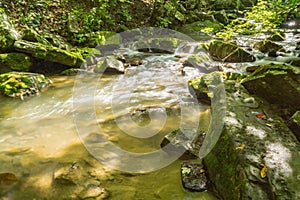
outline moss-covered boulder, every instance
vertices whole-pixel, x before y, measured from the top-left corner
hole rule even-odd
[[[21,35],[16,30],[13,25],[11,20],[10,20],[9,16],[7,16],[5,12],[0,7],[0,52],[5,52],[11,49],[12,48],[15,41],[21,38]]]
[[[15,50],[21,52],[29,54],[36,58],[42,59],[48,61],[58,63],[69,66],[80,66],[80,64],[85,61],[84,60],[81,54],[76,52],[72,52],[68,51],[55,47],[38,43],[25,41],[23,40],[19,40],[14,43],[14,46]]]
[[[11,97],[17,97],[23,99],[24,96],[29,96],[37,94],[41,91],[40,90],[46,87],[51,83],[50,79],[47,78],[40,74],[24,72],[11,72],[9,73],[1,74],[0,77],[0,92],[4,95]]]
[[[275,57],[277,56],[277,52],[281,50],[284,50],[282,46],[272,41],[268,40],[263,40],[265,41],[261,41],[257,42],[254,46],[254,49],[256,49],[262,52],[262,53],[266,53],[270,56]]]
[[[300,199],[300,193],[299,189],[300,183],[299,177],[300,173],[300,159],[299,155],[300,149],[300,145],[296,138],[280,117],[274,111],[265,100],[258,98],[252,97],[245,88],[236,81],[231,80],[227,80],[223,83],[226,90],[226,99],[216,99],[216,101],[226,101],[226,115],[224,119],[224,126],[219,139],[212,150],[203,160],[208,172],[209,178],[218,193],[222,199],[238,200],[239,199]],[[208,82],[206,80],[193,82]],[[220,112],[214,110],[211,112]]]
[[[213,60],[224,62],[232,62],[236,63],[241,62],[251,62],[255,61],[255,59],[253,55],[247,51],[240,47],[232,43],[222,41],[218,40],[215,40],[211,42],[209,48],[209,53]]]
[[[29,69],[32,64],[28,55],[21,53],[8,53],[4,54],[0,54],[0,73],[4,73],[12,71],[21,71],[25,72],[30,70]]]
[[[275,64],[270,64],[261,66],[241,82],[249,92],[253,94],[257,95],[265,99],[271,103],[276,104],[281,107],[287,108],[291,114],[290,116],[298,110],[300,110],[300,69],[297,67],[287,65]]]

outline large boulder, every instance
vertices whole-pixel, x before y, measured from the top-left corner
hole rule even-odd
[[[218,40],[215,40],[210,43],[209,50],[210,55],[214,60],[224,62],[232,62],[236,63],[241,62],[251,62],[255,61],[255,59],[253,55],[247,51],[240,47],[232,43],[222,41]]]
[[[29,54],[36,58],[42,59],[48,61],[58,63],[69,66],[79,66],[84,60],[81,54],[64,50],[59,48],[47,45],[39,44],[41,43],[30,42],[22,40],[21,40],[14,42],[14,47],[16,51],[17,51]]]
[[[203,160],[207,169],[209,178],[219,195],[224,199],[236,200],[240,199],[300,199],[300,193],[299,189],[300,181],[300,159],[299,155],[300,149],[300,145],[296,138],[280,117],[277,116],[276,112],[269,107],[269,103],[262,99],[251,96],[245,88],[236,81],[232,80],[226,80],[223,85],[226,90],[226,99],[215,99],[215,101],[226,102],[226,115],[224,121],[224,126],[220,137],[212,150]],[[205,83],[207,80],[195,81],[192,83]],[[202,88],[198,85],[190,85],[194,88]],[[207,96],[215,96],[214,92]],[[218,111],[212,110],[213,113]]]
[[[12,72],[8,73],[2,74],[0,76],[0,92],[4,95],[11,97],[15,97],[23,99],[24,96],[31,96],[39,93],[41,89],[42,89],[50,85],[51,81],[47,78],[40,74],[24,72]]]
[[[277,64],[270,64],[261,66],[246,78],[242,82],[243,86],[251,93],[259,96],[265,99],[272,104],[275,104],[283,108],[288,109],[287,117],[289,117],[298,110],[300,110],[300,86],[300,69],[297,67],[287,65]]]
[[[0,8],[0,52],[6,52],[6,51],[11,49],[12,48],[15,41],[21,38],[21,36],[18,32],[14,27],[11,20],[10,20],[9,16],[6,15],[4,11]]]
[[[0,54],[0,73],[4,73],[12,71],[21,71],[26,72],[24,71],[29,71],[29,69],[32,64],[28,55],[21,53],[7,53],[5,54]]]

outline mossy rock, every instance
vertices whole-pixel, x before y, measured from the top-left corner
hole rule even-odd
[[[209,53],[212,58],[217,61],[226,62],[232,62],[236,63],[241,62],[251,62],[255,61],[255,59],[253,55],[247,51],[236,45],[231,43],[218,40],[215,40],[211,42],[209,48]]]
[[[1,74],[0,77],[0,89],[1,93],[7,96],[12,97],[17,97],[23,99],[24,96],[31,96],[39,93],[41,89],[46,87],[51,83],[50,79],[47,78],[40,74],[24,72],[11,72],[9,73]]]
[[[223,99],[215,99],[215,101],[226,102],[226,114],[224,120],[224,125],[220,136],[213,148],[203,160],[207,169],[208,175],[212,184],[222,199],[238,200],[239,199],[298,199],[300,195],[299,189],[300,181],[298,178],[300,174],[300,160],[299,156],[300,146],[296,138],[283,121],[269,105],[266,101],[257,97],[252,97],[243,86],[236,81],[230,80],[225,80],[224,85],[226,92],[226,97]],[[198,80],[199,83],[211,82],[212,75],[204,75],[205,80]],[[221,111],[212,109],[212,113]],[[217,96],[214,93],[206,96]],[[204,93],[203,89],[200,93]],[[212,121],[216,120],[212,117]],[[202,84],[203,88],[206,85]]]
[[[300,71],[299,67],[277,64],[270,64],[261,66],[251,74],[241,81],[242,83],[249,92],[265,99],[272,104],[276,104],[280,106],[288,109],[291,114],[292,114],[298,110],[300,110]]]
[[[4,54],[0,54],[0,73],[4,73],[12,71],[21,71],[25,72],[30,70],[29,69],[32,64],[28,55],[21,53],[8,53]]]
[[[20,40],[15,42],[14,47],[17,51],[29,54],[36,58],[43,59],[47,61],[58,63],[65,65],[72,66],[80,66],[80,64],[84,62],[84,60],[81,54],[77,52],[72,52],[55,47],[41,44],[39,43],[30,42],[22,40]]]
[[[9,16],[6,15],[4,11],[0,8],[0,52],[5,52],[12,49],[13,45],[15,41],[21,38],[21,36],[18,32],[14,27],[11,20],[10,20]]]

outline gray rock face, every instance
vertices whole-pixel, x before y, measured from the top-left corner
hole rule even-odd
[[[299,158],[300,146],[296,138],[280,117],[277,116],[275,111],[270,107],[268,102],[259,98],[255,98],[250,95],[245,88],[236,81],[230,80],[225,81],[226,97],[226,116],[224,122],[224,128],[218,141],[210,153],[204,159],[204,164],[207,168],[209,177],[215,188],[223,199],[228,199],[232,200],[239,199],[299,199],[300,195],[299,187],[300,183],[299,177],[300,173],[300,156]]]

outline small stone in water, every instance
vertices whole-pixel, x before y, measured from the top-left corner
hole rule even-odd
[[[181,169],[181,173],[182,183],[184,188],[190,191],[197,191],[199,192],[207,190],[207,182],[208,182],[205,171],[202,164],[194,163],[188,163],[186,162],[182,164]]]

